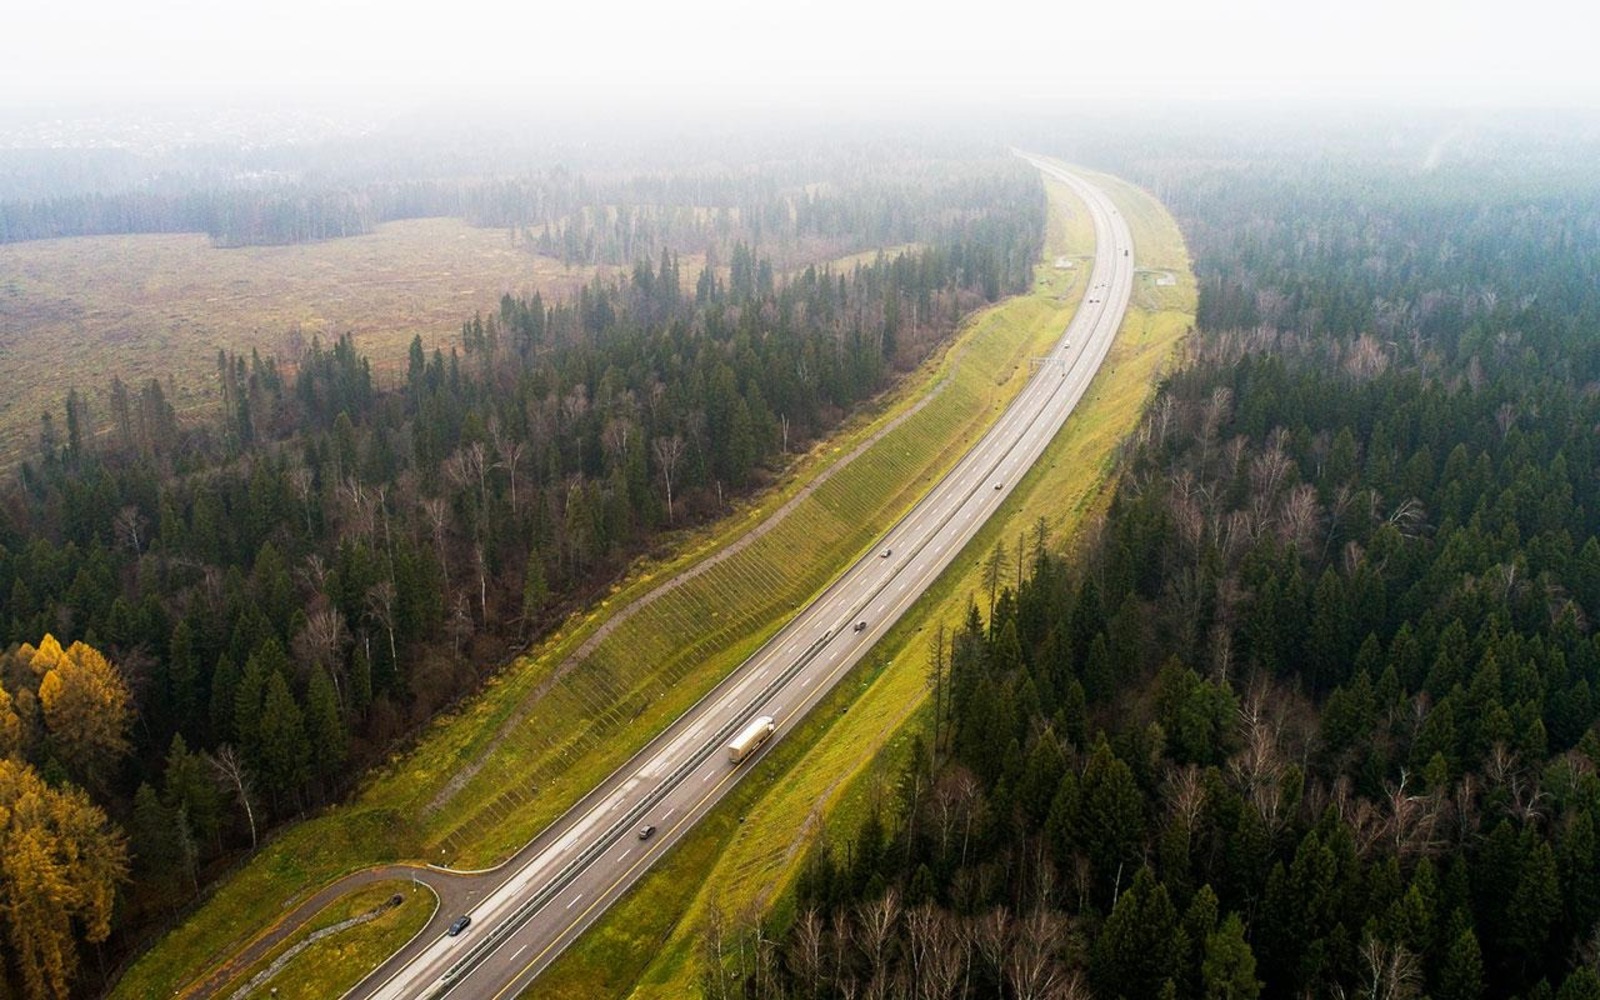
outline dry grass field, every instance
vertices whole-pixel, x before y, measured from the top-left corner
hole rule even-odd
[[[197,411],[215,398],[215,360],[218,349],[288,357],[298,342],[350,332],[379,371],[401,363],[413,335],[430,345],[448,345],[475,311],[493,312],[502,293],[564,295],[594,274],[591,268],[570,268],[513,243],[505,230],[474,228],[456,219],[422,219],[386,224],[370,235],[309,245],[220,249],[198,234],[89,237],[0,245],[0,371],[7,376],[8,390],[0,399],[0,466],[16,460],[35,441],[41,412],[52,409],[59,420],[68,389],[76,387],[100,414],[112,375],[131,383],[170,378],[180,413]]]
[[[217,400],[216,357],[218,349],[291,359],[316,335],[328,342],[344,333],[353,333],[358,349],[371,358],[380,380],[403,364],[411,339],[419,334],[429,349],[456,341],[462,322],[477,312],[495,312],[502,293],[564,298],[604,268],[573,266],[534,253],[502,229],[475,228],[457,219],[435,218],[388,223],[370,235],[297,246],[217,248],[200,234],[85,237],[0,245],[0,366],[9,390],[0,397],[0,469],[30,455],[37,441],[40,417],[48,409],[60,423],[67,393],[75,387],[102,418],[113,375],[135,387],[153,377],[163,379],[181,416],[199,416]],[[691,289],[705,261],[698,255],[681,258],[682,281]],[[841,271],[874,260],[880,251],[872,250],[828,261]],[[832,256],[821,246],[802,251],[796,271]],[[883,250],[892,257],[910,246]]]

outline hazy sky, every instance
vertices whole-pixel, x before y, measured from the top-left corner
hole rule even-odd
[[[885,4],[871,0],[664,0],[652,4],[613,0],[429,0],[13,0],[3,20],[9,40],[0,67],[0,103],[12,106],[108,98],[352,97],[404,103],[469,96],[551,104],[641,102],[755,105],[771,99],[832,105],[862,96],[874,102],[1123,96],[1139,99],[1274,98],[1600,106],[1600,4],[1536,0],[1269,0],[1016,3],[1011,0]]]

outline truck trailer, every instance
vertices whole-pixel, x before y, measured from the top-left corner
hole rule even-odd
[[[730,763],[734,765],[740,764],[764,743],[775,730],[775,720],[770,716],[762,716],[755,719],[736,737],[727,745]]]

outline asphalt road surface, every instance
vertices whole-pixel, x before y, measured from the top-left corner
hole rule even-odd
[[[1050,162],[1025,157],[1042,171],[1069,184],[1088,204],[1095,228],[1096,249],[1086,294],[1071,323],[1021,393],[970,452],[862,558],[722,683],[484,882],[469,911],[471,926],[455,937],[435,929],[458,914],[447,914],[348,994],[358,1000],[445,997],[479,1000],[517,996],[658,859],[885,634],[996,510],[1064,423],[1108,353],[1131,296],[1134,260],[1129,228],[1103,192]],[[726,745],[750,720],[765,714],[776,719],[776,734],[739,766],[730,764]],[[655,828],[646,840],[639,835],[646,824]]]

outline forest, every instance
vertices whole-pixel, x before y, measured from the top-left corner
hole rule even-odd
[[[1123,454],[1109,511],[1068,554],[1038,537],[989,555],[991,589],[928,645],[932,706],[920,735],[859,826],[831,830],[809,854],[792,898],[773,912],[716,919],[703,936],[706,997],[1120,998],[1600,998],[1600,636],[1600,540],[1596,536],[1600,363],[1600,196],[1575,173],[1552,168],[1514,176],[1488,137],[1424,172],[1407,155],[1427,150],[1379,133],[1329,165],[1239,140],[1197,147],[1158,137],[1120,161],[1175,207],[1195,255],[1202,327]],[[1538,134],[1520,148],[1548,155]]]
[[[152,152],[122,149],[0,150],[0,243],[78,236],[203,232],[218,247],[295,244],[361,235],[388,221],[453,216],[475,226],[505,229],[529,250],[567,262],[629,268],[646,256],[717,251],[725,262],[737,241],[756,247],[784,271],[817,255],[806,250],[827,246],[834,256],[916,242],[958,218],[977,224],[975,209],[993,178],[994,146],[896,125],[884,135],[842,126],[753,127],[742,134],[695,138],[644,127],[632,142],[552,123],[531,124],[524,136],[505,121],[460,124],[402,119],[361,135],[251,145],[220,141]]]
[[[84,991],[279,823],[341,797],[367,769],[573,609],[583,606],[668,533],[718,517],[930,352],[974,309],[1029,285],[1041,243],[1045,197],[1037,174],[1007,156],[891,159],[880,151],[859,185],[823,190],[709,179],[703,188],[783,205],[784,224],[654,231],[623,249],[631,263],[594,279],[569,301],[504,296],[496,313],[464,318],[458,349],[426,351],[416,339],[405,370],[386,383],[347,338],[310,344],[299,357],[217,355],[215,411],[181,420],[161,382],[66,388],[63,411],[42,417],[37,449],[0,495],[0,791],[1,897],[21,903],[0,909],[7,949],[0,993],[42,998]],[[808,232],[911,245],[847,267],[782,268],[767,253]],[[574,219],[608,217],[612,192],[574,180]],[[684,274],[674,240],[711,260],[699,273]],[[536,204],[536,180],[514,194]],[[657,176],[658,196],[682,194]]]

